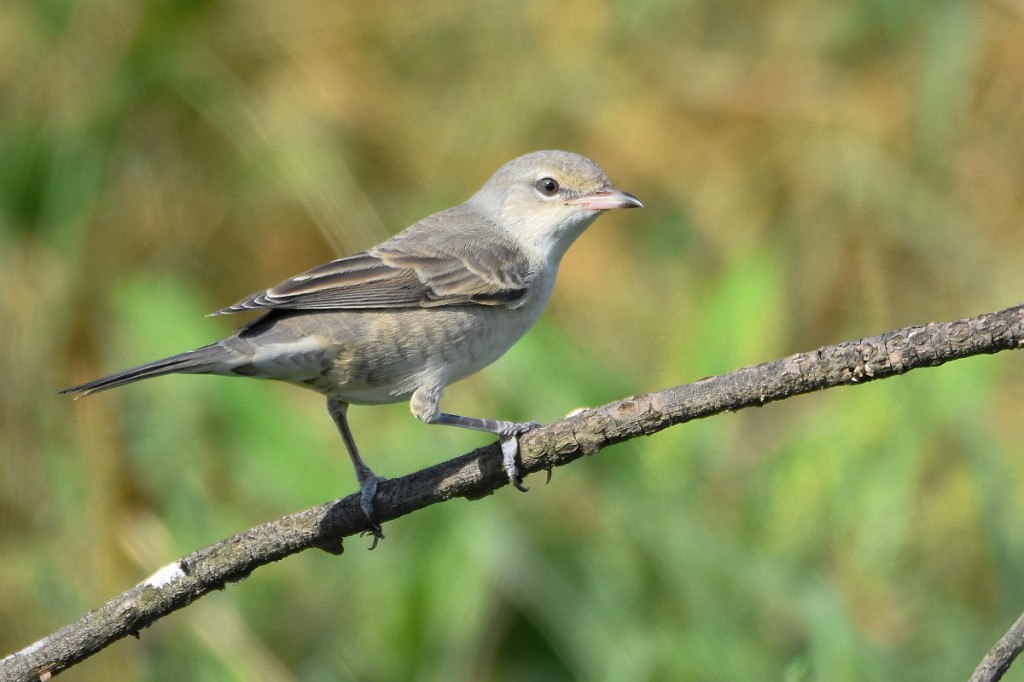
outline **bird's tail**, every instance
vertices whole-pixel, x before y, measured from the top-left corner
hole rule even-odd
[[[224,358],[224,349],[217,344],[212,344],[197,349],[155,361],[60,391],[61,394],[74,394],[78,397],[141,380],[173,373],[188,373],[199,374],[214,371]]]

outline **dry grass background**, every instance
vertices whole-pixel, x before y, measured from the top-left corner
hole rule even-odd
[[[975,314],[1019,302],[1024,289],[1024,3],[866,0],[711,2],[412,3],[44,0],[0,4],[0,653],[18,650],[182,554],[257,523],[352,491],[351,472],[319,397],[284,386],[201,377],[167,378],[76,402],[55,395],[61,387],[216,339],[235,321],[202,315],[313,264],[370,246],[414,220],[466,198],[504,161],[535,148],[564,148],[589,155],[648,208],[601,219],[570,252],[544,322],[497,365],[448,391],[447,407],[467,414],[548,421],[575,408],[906,325]],[[680,427],[557,472],[551,485],[471,503],[459,500],[388,525],[388,540],[372,554],[353,541],[342,558],[309,553],[266,569],[67,672],[74,679],[904,680],[962,679],[1024,605],[1022,533],[1024,361],[1007,353]],[[354,429],[369,460],[382,475],[397,475],[487,442],[486,437],[420,425],[401,406],[353,409]]]

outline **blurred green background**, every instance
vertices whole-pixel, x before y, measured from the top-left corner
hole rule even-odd
[[[416,219],[469,197],[502,162],[537,148],[563,148],[589,155],[648,207],[604,217],[569,251],[549,310],[538,327],[491,369],[448,390],[448,411],[507,419],[552,421],[572,410],[889,329],[1000,309],[1024,299],[1024,3],[865,0],[447,3],[14,0],[0,5],[0,652],[18,650],[138,582],[178,556],[269,519],[354,491],[350,466],[320,396],[284,385],[206,377],[167,377],[77,401],[56,394],[65,386],[218,339],[240,321],[203,315],[324,260],[368,248]],[[372,554],[355,538],[342,558],[311,551],[267,568],[103,652],[64,675],[69,680],[881,680],[962,679],[1023,608],[1024,354],[1005,353],[706,420],[613,448],[531,484],[529,495],[506,489],[481,502],[453,501],[386,525],[387,540]],[[404,405],[352,409],[353,428],[370,463],[384,476],[398,476],[488,442],[488,436],[419,424]],[[1024,680],[1024,663],[1005,678]]]

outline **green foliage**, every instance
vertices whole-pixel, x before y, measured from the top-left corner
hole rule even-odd
[[[55,394],[64,386],[213,341],[239,321],[203,315],[327,258],[367,247],[421,216],[467,196],[502,162],[534,148],[566,148],[592,156],[647,208],[601,219],[568,254],[551,308],[539,325],[493,368],[448,389],[446,409],[476,416],[551,421],[570,411],[891,328],[978,313],[1017,302],[1024,287],[1024,113],[1020,75],[1022,22],[1009,5],[832,0],[822,3],[429,3],[79,3],[25,0],[0,7],[0,471],[0,656],[28,645],[186,552],[269,519],[352,492],[356,484],[321,397],[289,386],[211,377],[166,377],[77,401]],[[266,568],[98,655],[69,673],[67,679],[915,680],[963,678],[1024,605],[1020,442],[1024,441],[1022,358],[1006,353],[710,419],[623,444],[534,482],[528,495],[505,489],[486,500],[450,502],[386,525],[387,538],[373,554],[352,539],[341,558],[310,552]],[[400,475],[488,442],[485,436],[421,424],[399,405],[352,408],[353,427],[367,460],[383,475]]]

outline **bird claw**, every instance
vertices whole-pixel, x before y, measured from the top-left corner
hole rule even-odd
[[[508,480],[516,489],[522,492],[526,492],[530,489],[523,484],[519,472],[519,468],[516,460],[518,455],[519,448],[518,443],[518,436],[541,425],[536,422],[526,422],[524,423],[512,423],[499,434],[499,440],[503,455],[502,466]]]
[[[518,436],[528,431],[541,426],[539,422],[533,421],[528,422],[506,422],[501,429],[498,430],[497,434],[502,437]]]
[[[359,534],[362,536],[372,536],[373,538],[372,542],[368,550],[374,550],[378,544],[378,542],[384,538],[381,526],[371,522],[371,527]]]
[[[516,459],[518,452],[518,445],[517,434],[500,435],[500,444],[502,452],[502,466],[508,480],[515,488],[523,492],[528,492],[528,487],[523,484],[519,472],[518,465]]]
[[[360,481],[360,507],[370,526],[362,535],[373,535],[373,541],[369,549],[373,550],[384,536],[381,525],[375,521],[374,506],[374,501],[379,483],[388,479],[374,475],[371,475]]]

